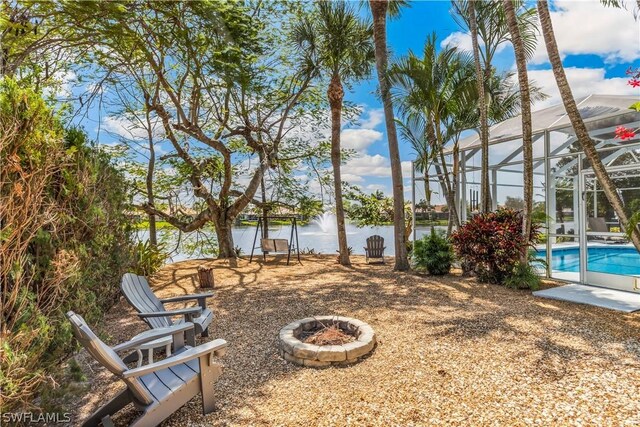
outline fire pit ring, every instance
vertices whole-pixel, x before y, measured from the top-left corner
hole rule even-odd
[[[292,322],[281,329],[279,335],[279,350],[282,357],[289,362],[308,367],[327,367],[333,365],[343,366],[356,363],[373,350],[376,342],[376,337],[372,328],[366,323],[356,319],[340,316],[315,316]],[[303,342],[300,338],[305,331],[309,331],[326,325],[336,325],[341,330],[346,332],[355,337],[354,341],[339,345],[316,345]]]

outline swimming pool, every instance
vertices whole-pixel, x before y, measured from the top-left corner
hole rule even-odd
[[[632,246],[606,246],[588,246],[587,269],[590,271],[613,274],[624,275],[640,275],[640,253]],[[551,267],[553,271],[570,272],[579,272],[579,247],[574,246],[570,247],[558,247],[552,249]],[[546,250],[542,249],[537,251],[536,258],[546,259]]]

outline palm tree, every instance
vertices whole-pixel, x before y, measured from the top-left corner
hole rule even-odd
[[[487,108],[484,87],[484,74],[481,67],[476,13],[474,0],[468,0],[467,13],[469,20],[469,25],[472,41],[472,48],[475,68],[478,97],[478,105],[480,117],[481,160],[481,211],[486,212],[490,211],[491,207],[489,185],[489,164],[488,160],[489,152],[489,137],[487,115]]]
[[[423,115],[413,115],[400,120],[396,119],[396,122],[399,127],[400,132],[404,140],[408,141],[413,149],[416,153],[416,159],[414,163],[414,167],[423,174],[425,198],[427,205],[431,206],[431,194],[429,173],[429,169],[435,160],[434,155],[433,146],[426,137],[425,125],[425,119]]]
[[[570,87],[566,77],[559,52],[549,11],[547,0],[538,0],[537,7],[541,25],[541,29],[544,37],[549,60],[552,66],[553,72],[565,109],[584,152],[592,167],[595,175],[602,187],[603,191],[623,226],[628,226],[629,222],[623,203],[615,186],[608,174],[596,150],[594,142],[590,136],[578,109]],[[640,252],[640,231],[636,227],[630,235],[635,248]]]
[[[533,201],[533,160],[532,137],[531,104],[531,100],[527,70],[527,60],[515,10],[512,0],[503,0],[503,4],[509,29],[511,36],[511,41],[514,49],[520,90],[523,146],[523,170],[524,192],[523,197],[524,201],[522,233],[528,243],[531,232]],[[522,261],[526,263],[528,247],[524,246],[522,252]]]
[[[394,270],[405,271],[409,269],[407,250],[407,244],[405,236],[404,201],[404,193],[402,172],[396,127],[395,126],[394,114],[389,82],[387,77],[388,55],[386,36],[386,20],[389,9],[389,0],[368,0],[373,17],[373,23],[376,65],[381,97],[383,103],[391,166],[394,207],[394,233],[395,261]],[[398,3],[392,2],[397,9]]]
[[[456,198],[455,190],[443,150],[446,141],[447,133],[443,128],[452,114],[452,106],[462,94],[470,89],[470,59],[467,55],[459,53],[456,48],[446,48],[437,53],[436,35],[434,34],[426,40],[421,59],[412,52],[394,64],[390,72],[390,78],[396,89],[395,95],[398,99],[400,112],[404,123],[403,128],[419,126],[424,138],[428,143],[433,156],[437,156],[439,160],[435,165],[444,195],[450,208],[451,218],[455,226],[460,226],[459,218],[455,203]]]
[[[483,211],[490,210],[491,204],[489,188],[488,153],[488,142],[489,138],[488,129],[491,119],[491,112],[496,101],[488,87],[495,71],[492,65],[493,59],[500,46],[509,40],[510,34],[504,10],[497,2],[464,0],[453,0],[452,4],[455,12],[454,18],[462,28],[467,27],[471,34],[478,87],[478,92],[482,95],[478,99],[480,119],[479,127],[482,151],[481,192],[481,207]],[[523,0],[514,0],[513,2],[524,49],[528,55],[532,55],[536,47],[536,34],[535,8],[525,8]],[[481,83],[485,85],[483,89],[479,88]]]
[[[331,112],[331,159],[333,171],[340,265],[349,265],[350,263],[346,232],[341,176],[341,145],[340,141],[341,121],[344,93],[343,83],[356,81],[369,76],[375,55],[372,41],[373,29],[370,24],[359,19],[353,8],[346,2],[337,2],[324,1],[316,3],[315,16],[303,18],[293,30],[296,46],[305,57],[308,66],[313,68],[318,77],[325,76],[330,79],[327,94]]]

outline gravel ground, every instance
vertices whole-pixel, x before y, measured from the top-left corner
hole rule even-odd
[[[535,298],[529,292],[476,283],[475,279],[454,274],[443,278],[393,272],[390,265],[365,265],[363,257],[354,256],[351,268],[337,265],[333,256],[304,256],[302,265],[286,266],[282,259],[264,264],[240,260],[235,267],[224,261],[189,261],[169,265],[152,278],[152,284],[160,297],[195,292],[196,266],[205,263],[215,267],[216,297],[210,300],[216,314],[210,338],[225,338],[231,346],[223,360],[226,369],[216,387],[216,412],[203,417],[197,397],[163,423],[167,426],[309,426],[536,425],[592,425],[615,426],[640,424],[640,314],[625,314],[594,307]],[[370,324],[378,336],[378,346],[370,357],[352,367],[317,370],[300,367],[281,360],[277,352],[277,334],[281,327],[297,319],[326,313],[354,317]],[[75,408],[79,420],[85,417],[124,385],[81,353],[79,359],[90,375],[91,391]],[[123,341],[146,328],[123,300],[107,314],[104,324],[97,328],[111,344]],[[124,425],[136,414],[131,407],[115,418],[116,425]]]

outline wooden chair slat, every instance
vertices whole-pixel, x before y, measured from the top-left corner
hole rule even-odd
[[[366,260],[368,264],[370,258],[381,259],[384,264],[384,248],[385,250],[384,242],[384,238],[378,235],[373,235],[366,239],[367,246],[365,249]]]

